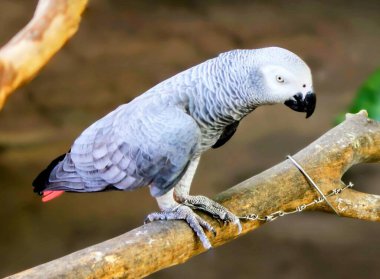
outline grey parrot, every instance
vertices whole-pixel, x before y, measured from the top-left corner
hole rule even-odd
[[[239,218],[223,206],[204,196],[193,196],[188,193],[202,153],[211,148],[222,147],[234,134],[240,121],[248,114],[261,105],[284,104],[294,110],[306,113],[306,117],[311,116],[315,109],[316,97],[313,91],[311,71],[304,61],[292,52],[276,46],[258,49],[229,51],[182,72],[160,83],[126,104],[120,106],[88,127],[75,141],[68,152],[55,159],[33,180],[34,191],[42,196],[42,201],[48,201],[65,192],[95,192],[113,190],[129,191],[145,186],[149,186],[151,195],[156,198],[161,211],[152,213],[147,216],[147,221],[162,220],[185,220],[197,235],[206,249],[210,248],[211,244],[204,230],[216,233],[212,226],[192,210],[200,209],[225,222],[235,224],[240,234],[241,228]]]

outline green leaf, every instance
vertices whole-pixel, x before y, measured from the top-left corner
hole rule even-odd
[[[359,89],[356,96],[353,101],[349,109],[349,113],[356,113],[363,109],[367,110],[369,118],[371,118],[380,121],[380,68],[370,75],[370,76]],[[338,124],[344,120],[344,114],[340,114],[334,121]]]

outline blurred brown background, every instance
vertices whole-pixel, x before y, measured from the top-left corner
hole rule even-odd
[[[4,276],[47,261],[121,234],[141,224],[147,214],[157,209],[154,199],[150,198],[147,189],[129,193],[67,194],[51,203],[44,204],[32,193],[31,182],[37,173],[58,155],[66,151],[79,133],[91,123],[120,104],[125,103],[167,77],[224,51],[236,48],[253,48],[276,45],[290,49],[305,59],[312,69],[318,100],[316,113],[309,119],[282,106],[260,108],[244,120],[236,135],[225,147],[207,153],[203,158],[191,191],[211,196],[283,160],[286,155],[294,153],[331,128],[334,116],[346,109],[361,82],[380,65],[380,1],[162,1],[92,0],[84,15],[79,32],[52,60],[35,79],[11,97],[0,115],[0,223],[0,275]],[[282,218],[224,246],[201,255],[182,265],[155,273],[152,278],[380,278],[380,224],[347,219],[320,213],[303,213],[294,216]],[[0,5],[0,42],[4,45],[30,18],[38,1],[22,0],[1,0]],[[378,165],[354,167],[347,176],[359,190],[380,194],[380,169]]]

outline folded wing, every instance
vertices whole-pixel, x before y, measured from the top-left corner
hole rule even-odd
[[[93,124],[82,133],[74,143],[68,154],[51,171],[44,191],[55,191],[60,190],[78,192],[92,192],[108,190],[132,190],[142,186],[150,185],[152,195],[159,196],[170,190],[181,177],[193,155],[199,142],[200,134],[198,127],[194,120],[180,108],[167,106],[158,106],[150,102],[146,104],[140,104],[135,102],[120,107],[116,110]]]

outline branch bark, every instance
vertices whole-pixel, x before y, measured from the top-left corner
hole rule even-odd
[[[0,50],[0,109],[2,109],[6,100],[9,95],[24,83],[33,78],[50,59],[76,32],[80,23],[81,15],[85,8],[88,0],[39,0],[34,16],[29,23],[4,46]]]
[[[180,221],[160,221],[145,225],[112,239],[9,277],[8,278],[109,278],[139,278],[164,268],[181,263],[205,251],[187,224]],[[380,161],[380,123],[367,118],[367,113],[363,111],[355,115],[347,115],[345,121],[296,154],[294,158],[300,163],[325,193],[332,190],[343,186],[341,179],[342,175],[352,166],[359,163]],[[218,195],[215,199],[239,216],[254,213],[264,215],[279,210],[291,210],[302,204],[308,203],[317,198],[316,192],[310,187],[305,179],[289,160],[287,160],[261,173]],[[341,216],[373,221],[380,221],[380,196],[363,193],[354,190],[348,189],[339,195],[330,198],[330,202],[337,208]],[[217,237],[208,235],[214,247],[218,246],[237,238],[235,226],[220,227],[218,223],[207,216],[203,215],[217,230]],[[243,223],[243,231],[242,235],[266,223],[258,221],[248,221]],[[312,210],[331,212],[330,208],[323,203],[319,203]]]

